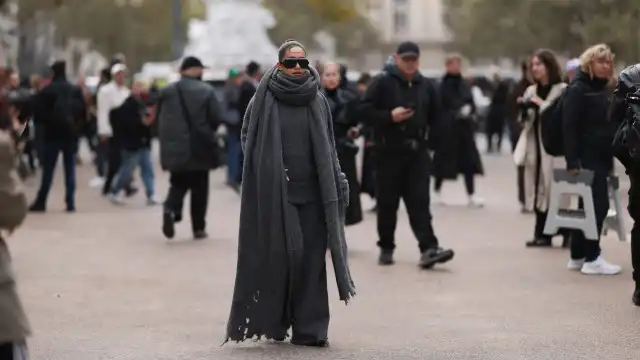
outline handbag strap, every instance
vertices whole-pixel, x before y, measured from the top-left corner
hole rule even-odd
[[[176,84],[176,89],[178,96],[182,114],[185,119],[190,130],[192,129],[192,123],[191,119],[190,114],[186,106],[184,95],[181,88],[180,88],[179,84]]]

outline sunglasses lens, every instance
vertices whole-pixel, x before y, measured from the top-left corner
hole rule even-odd
[[[297,63],[297,59],[284,59],[282,63],[284,67],[288,69],[292,69],[296,67]]]
[[[286,68],[288,69],[292,69],[299,65],[300,67],[304,69],[308,69],[309,67],[309,60],[304,58],[287,58],[282,61],[282,65]]]

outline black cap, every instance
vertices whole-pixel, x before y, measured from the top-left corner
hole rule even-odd
[[[416,43],[409,41],[405,41],[400,44],[397,49],[396,54],[400,57],[419,57],[420,55],[420,51],[419,47]]]
[[[192,68],[206,68],[201,61],[197,58],[192,56],[188,56],[183,59],[180,69],[180,71],[183,71]]]

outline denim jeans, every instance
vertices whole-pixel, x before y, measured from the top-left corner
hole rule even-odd
[[[47,200],[52,184],[58,157],[62,152],[66,192],[65,197],[66,205],[68,209],[75,209],[76,173],[76,157],[78,149],[78,140],[58,141],[45,141],[43,144],[42,157],[42,173],[41,184],[35,202],[36,207],[46,208]]]
[[[140,168],[141,177],[146,191],[147,198],[150,199],[154,196],[155,191],[154,186],[155,178],[151,150],[148,148],[144,148],[136,151],[122,151],[122,162],[111,188],[111,194],[118,194],[130,184],[136,167]]]

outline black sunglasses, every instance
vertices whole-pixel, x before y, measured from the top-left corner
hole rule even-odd
[[[309,60],[305,58],[286,58],[281,61],[281,63],[284,67],[288,69],[292,69],[295,68],[298,64],[301,68],[305,69],[309,69]]]

